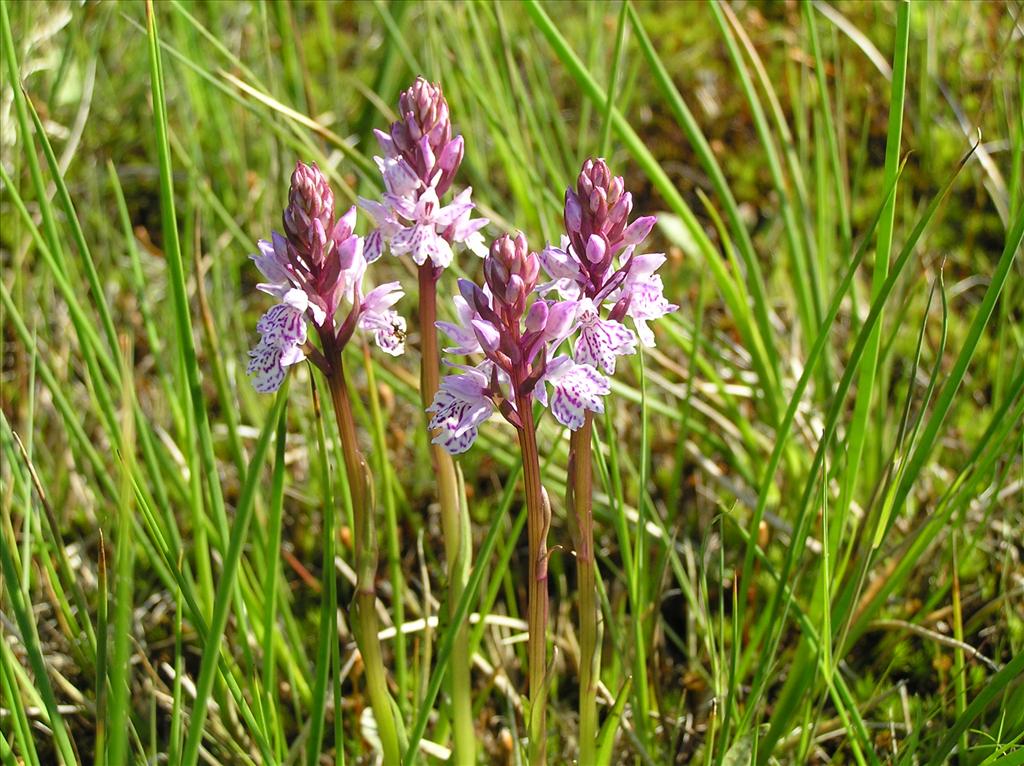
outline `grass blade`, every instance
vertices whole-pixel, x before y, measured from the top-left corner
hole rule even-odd
[[[204,729],[203,727],[218,666],[222,640],[227,623],[232,596],[236,588],[236,578],[244,544],[252,516],[253,502],[259,481],[261,467],[269,447],[270,440],[285,410],[289,385],[286,381],[279,391],[252,453],[245,480],[235,511],[235,516],[228,542],[211,618],[205,639],[204,651],[189,725],[182,756],[182,763],[188,766],[195,766]]]

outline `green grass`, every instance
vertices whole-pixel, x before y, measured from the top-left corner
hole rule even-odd
[[[595,424],[594,508],[603,618],[600,763],[1020,763],[1024,726],[1022,578],[1024,423],[1024,63],[1019,48],[1020,1],[997,4],[524,3],[173,3],[72,6],[2,2],[0,121],[0,385],[0,763],[175,763],[370,763],[367,690],[348,618],[354,587],[351,513],[337,436],[319,420],[305,368],[278,398],[256,395],[243,373],[257,318],[268,306],[247,256],[279,221],[295,160],[319,162],[343,204],[379,193],[371,129],[390,122],[398,93],[419,72],[442,83],[467,153],[455,186],[471,185],[492,234],[521,227],[534,249],[559,236],[563,193],[586,156],[601,154],[625,177],[639,214],[660,214],[651,249],[666,251],[665,292],[681,310],[656,324],[658,346],[620,367],[607,415]],[[473,568],[452,616],[417,383],[414,270],[391,257],[375,266],[374,280],[402,279],[413,352],[398,360],[347,349],[360,439],[374,473],[383,551],[377,589],[382,627],[407,626],[383,644],[408,762],[429,762],[452,743],[445,678],[457,625],[473,616],[474,706],[481,763],[519,763],[525,669],[524,617],[527,561],[515,433],[496,423],[460,461],[473,525]],[[568,437],[547,418],[539,428],[544,483],[553,501],[551,763],[570,763],[576,744],[575,572],[564,498]],[[441,282],[442,295],[479,266],[467,256]]]

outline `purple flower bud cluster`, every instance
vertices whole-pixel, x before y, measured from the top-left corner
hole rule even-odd
[[[665,260],[664,254],[635,255],[636,248],[649,234],[656,220],[654,216],[639,217],[631,223],[632,194],[624,189],[623,179],[612,175],[604,160],[591,158],[583,164],[574,189],[567,189],[563,216],[566,230],[559,247],[549,246],[540,255],[541,264],[551,280],[538,288],[543,295],[554,293],[563,298],[580,301],[580,333],[574,348],[575,361],[593,365],[609,374],[614,373],[616,356],[635,353],[636,336],[644,346],[654,346],[654,335],[646,323],[678,309],[664,298],[661,278],[655,272]],[[628,317],[633,320],[637,335],[622,323]]]
[[[291,178],[288,205],[283,214],[284,235],[273,231],[270,241],[259,240],[259,253],[251,256],[267,281],[257,287],[281,301],[266,313],[256,325],[262,339],[251,352],[248,371],[258,392],[275,391],[284,379],[286,368],[304,359],[307,336],[306,320],[312,321],[324,345],[325,352],[340,350],[357,327],[373,333],[376,342],[386,353],[397,355],[404,351],[405,320],[391,308],[404,292],[397,282],[386,283],[364,295],[362,284],[367,265],[362,238],[354,234],[357,208],[353,207],[335,221],[333,193],[326,178],[316,166],[298,162]],[[342,322],[336,322],[336,312],[345,298],[351,301],[351,309]]]
[[[483,267],[485,282],[499,305],[510,315],[515,316],[522,315],[525,309],[527,295],[531,293],[535,287],[540,268],[538,255],[528,251],[525,236],[519,232],[515,237],[505,236],[498,238],[491,246],[489,256],[485,259]]]
[[[440,198],[447,191],[462,160],[464,151],[462,136],[453,138],[448,105],[439,85],[430,83],[422,77],[418,77],[411,87],[399,96],[399,120],[391,125],[389,133],[375,131],[385,155],[393,159],[401,156],[426,187],[433,187]]]
[[[323,243],[334,219],[334,197],[328,181],[315,165],[309,166],[299,162],[292,174],[287,207],[283,214],[283,224],[288,239],[297,250],[310,261],[322,261],[324,257]]]
[[[576,191],[570,188],[566,190],[563,216],[567,234],[574,253],[585,257],[579,259],[586,282],[586,294],[592,298],[599,292],[608,278],[613,258],[625,247],[637,244],[647,236],[656,221],[654,216],[643,217],[628,225],[628,219],[632,209],[632,194],[624,191],[623,178],[613,177],[603,159],[588,159],[584,164],[578,177]]]
[[[466,451],[476,438],[479,425],[497,411],[516,427],[523,427],[523,418],[532,414],[524,410],[534,399],[549,407],[557,420],[574,431],[584,423],[585,411],[603,412],[603,398],[610,390],[609,382],[591,365],[576,363],[567,356],[551,356],[572,331],[577,321],[578,301],[549,301],[535,295],[540,268],[539,255],[529,251],[525,237],[520,233],[515,236],[503,235],[494,241],[484,261],[484,287],[464,279],[459,281],[460,295],[455,298],[460,323],[438,322],[438,327],[451,337],[455,345],[444,350],[452,354],[483,354],[484,360],[474,366],[455,365],[462,373],[445,377],[428,411],[433,416],[429,427],[439,430],[433,441],[454,455]],[[549,399],[547,386],[554,390]]]
[[[472,219],[471,188],[464,189],[449,205],[442,206],[440,200],[446,194],[463,159],[464,145],[461,135],[453,138],[448,104],[439,86],[419,76],[411,87],[399,96],[399,119],[391,125],[389,132],[374,131],[384,156],[374,158],[383,177],[385,192],[381,200],[359,199],[359,205],[374,219],[375,229],[366,239],[366,259],[372,263],[388,248],[397,256],[409,254],[420,267],[428,262],[438,271],[450,265],[453,255],[452,245],[459,244],[482,258],[487,252],[480,229],[488,223],[486,219]]]

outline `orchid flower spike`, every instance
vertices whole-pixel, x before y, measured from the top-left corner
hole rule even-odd
[[[528,252],[526,238],[521,234],[503,236],[494,241],[484,261],[484,288],[464,279],[459,281],[460,295],[454,298],[460,323],[438,322],[438,326],[457,344],[445,351],[458,354],[480,354],[484,358],[474,366],[448,363],[462,372],[444,377],[439,390],[427,412],[431,414],[430,428],[438,430],[433,440],[453,455],[466,451],[474,442],[480,425],[497,411],[518,429],[523,427],[523,418],[531,417],[533,399],[550,408],[557,421],[575,431],[583,425],[585,411],[603,413],[603,398],[611,391],[609,381],[592,365],[575,361],[566,355],[553,355],[578,323],[579,300],[550,301],[538,296],[535,289],[541,265],[537,253]]]
[[[448,105],[439,84],[432,84],[422,77],[399,96],[399,119],[391,125],[389,132],[374,131],[384,156],[374,158],[382,175],[385,192],[380,200],[359,197],[359,204],[373,219],[376,229],[367,237],[365,256],[370,264],[388,249],[396,256],[409,254],[419,267],[429,261],[438,273],[450,264],[453,256],[452,246],[458,244],[482,258],[488,250],[480,230],[488,223],[487,219],[472,218],[471,188],[466,188],[447,205],[441,204],[463,159],[464,145],[461,135],[453,138]]]
[[[632,196],[624,187],[623,179],[612,175],[604,159],[590,158],[583,165],[574,188],[566,189],[564,211],[565,233],[558,248],[550,245],[540,255],[541,266],[551,279],[537,288],[542,295],[555,294],[562,298],[580,301],[579,334],[574,346],[574,357],[577,362],[589,364],[608,374],[614,373],[616,357],[635,353],[637,337],[644,346],[655,346],[654,334],[646,323],[678,309],[666,300],[661,277],[655,273],[665,260],[664,254],[635,255],[636,248],[649,234],[656,220],[654,216],[640,217],[631,222]],[[622,322],[625,317],[632,319],[636,334]]]
[[[362,238],[354,234],[357,210],[353,206],[335,221],[334,197],[328,181],[316,165],[298,162],[291,178],[288,204],[283,215],[284,235],[274,231],[270,240],[259,240],[259,252],[251,257],[267,281],[256,286],[281,301],[261,317],[256,327],[262,338],[249,355],[248,374],[253,376],[254,387],[261,392],[273,392],[282,384],[288,367],[305,359],[310,348],[307,343],[307,320],[312,322],[321,340],[323,351],[312,356],[318,365],[331,366],[356,328],[371,332],[378,345],[389,355],[403,354],[406,321],[391,308],[404,293],[397,282],[389,282],[363,294],[363,280],[367,265]],[[336,315],[343,301],[351,303],[348,313],[340,323]]]

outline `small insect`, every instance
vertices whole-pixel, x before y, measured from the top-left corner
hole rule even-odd
[[[392,329],[394,337],[399,344],[404,343],[407,337],[406,324],[403,318],[397,315],[396,317],[392,322]]]

